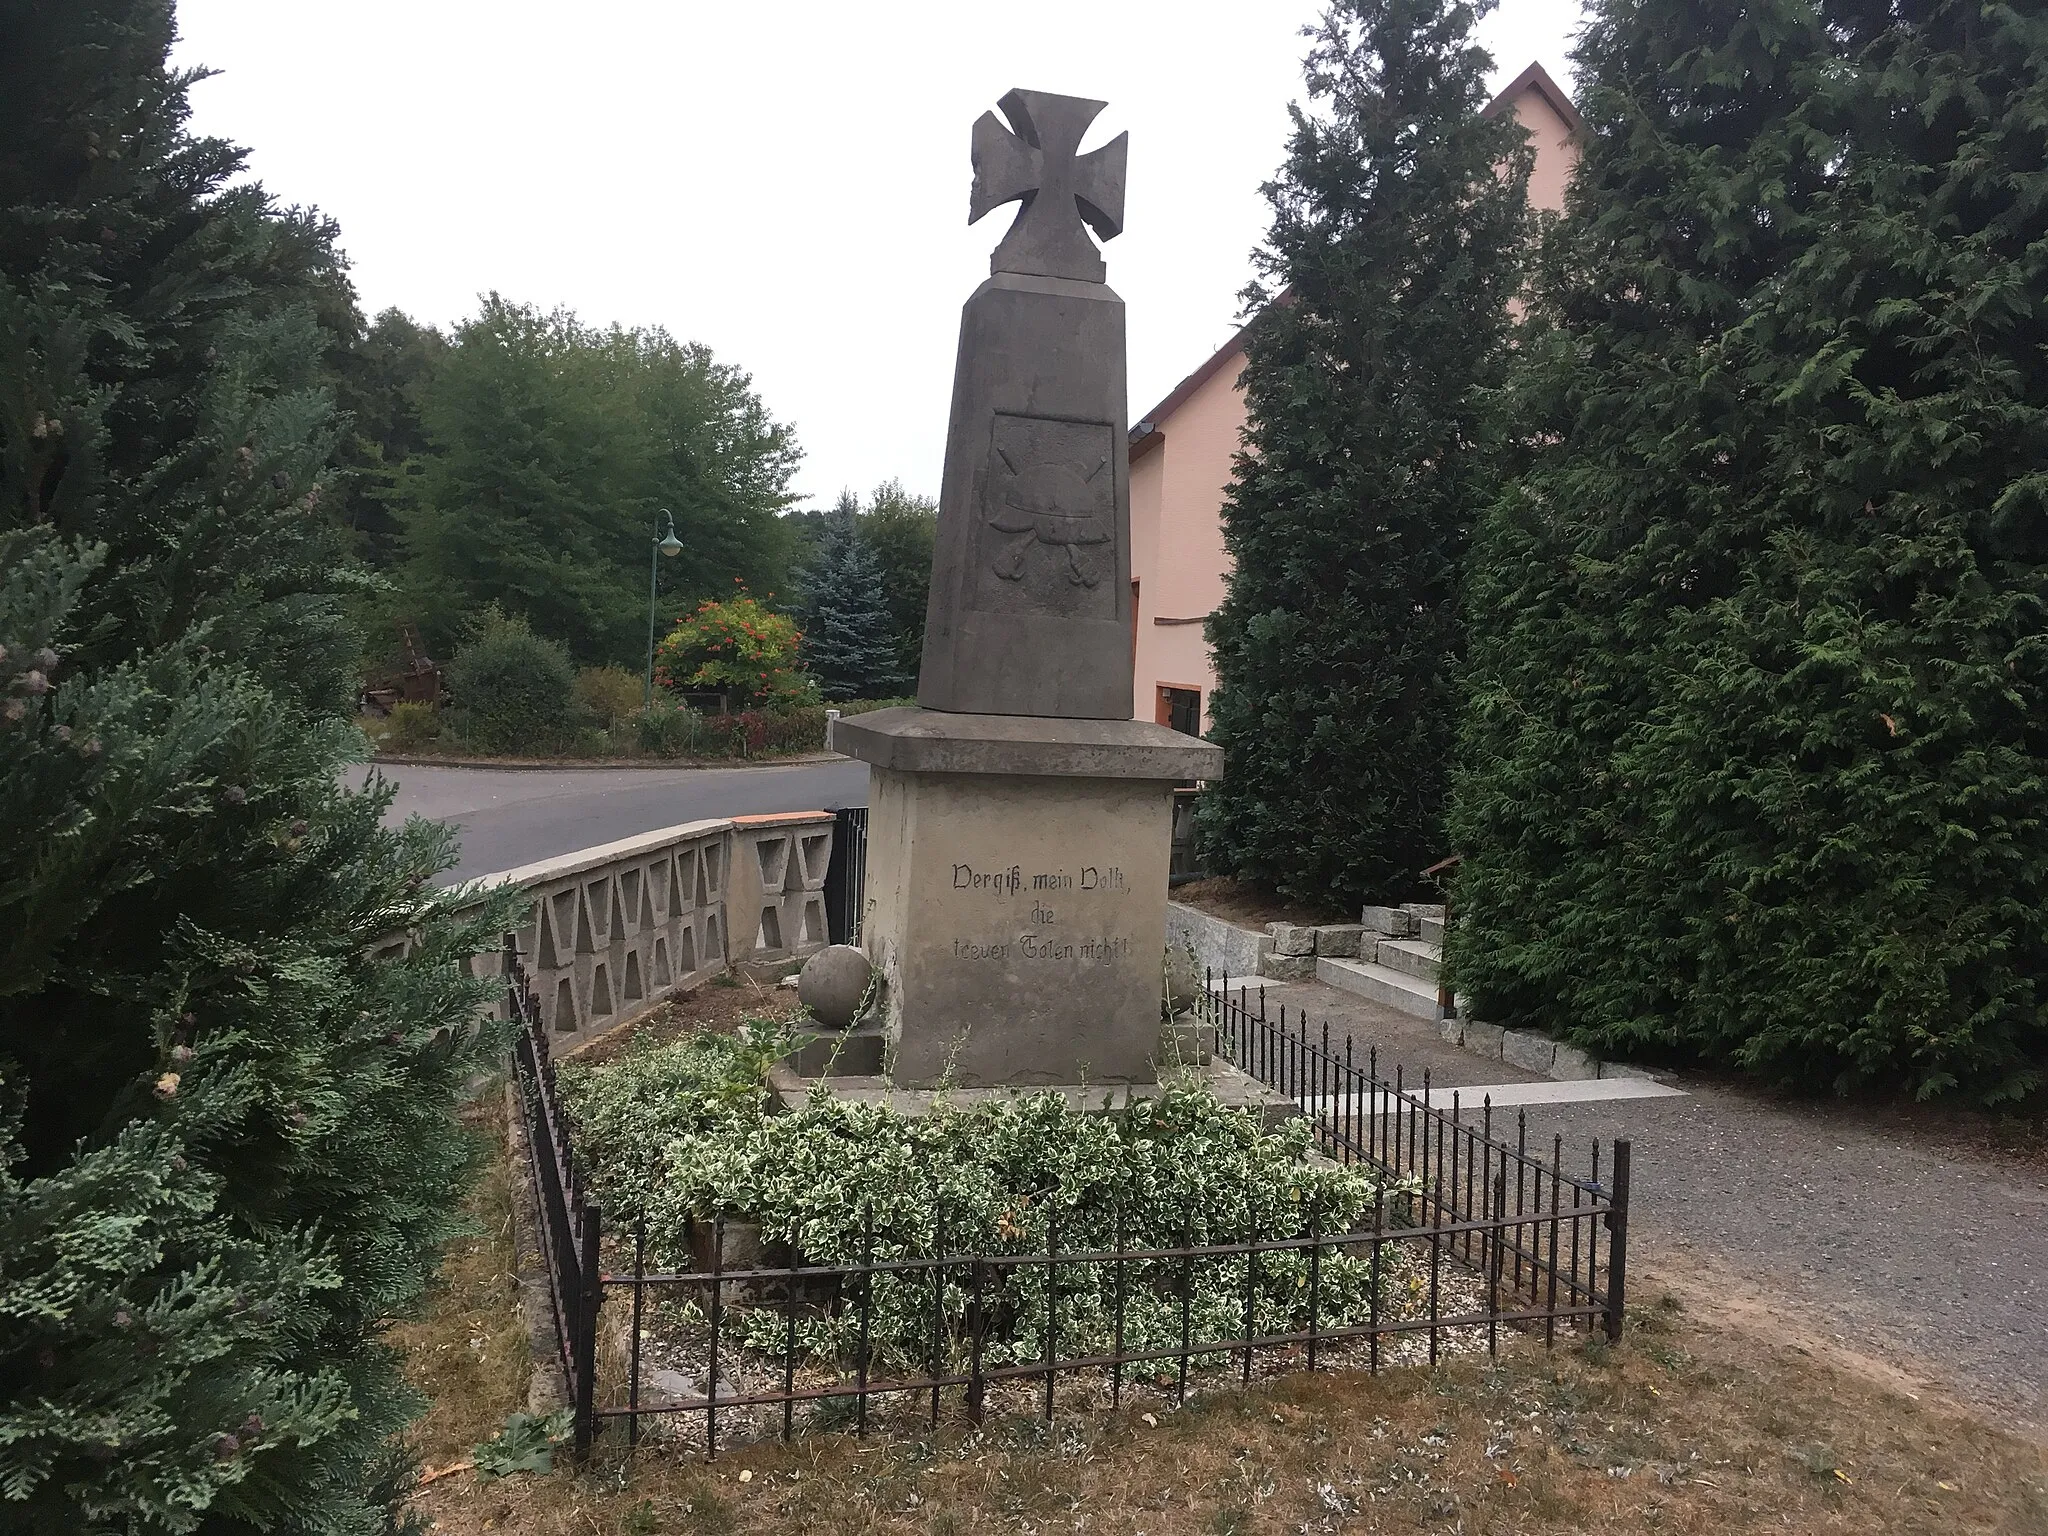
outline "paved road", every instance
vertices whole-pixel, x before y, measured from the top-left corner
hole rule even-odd
[[[1546,1151],[1561,1134],[1568,1166],[1583,1170],[1591,1139],[1633,1139],[1632,1254],[1638,1265],[1738,1304],[1759,1299],[1766,1315],[1790,1331],[1822,1337],[1998,1410],[2038,1437],[2048,1436],[2048,1176],[2038,1166],[1967,1156],[1849,1105],[1780,1099],[1703,1075],[1679,1073],[1669,1079],[1685,1096],[1527,1106],[1529,1143]],[[1384,1072],[1400,1061],[1411,1085],[1428,1069],[1433,1088],[1535,1082],[1535,1075],[1441,1044],[1430,1024],[1317,983],[1271,988],[1268,1007],[1330,1023],[1333,1042],[1349,1034],[1359,1057],[1377,1045]],[[1512,1140],[1515,1110],[1495,1118]]]
[[[396,822],[415,814],[455,824],[462,840],[461,862],[443,881],[471,878],[662,827],[714,817],[866,804],[867,765],[848,758],[776,766],[726,769],[499,769],[386,764],[381,771],[400,786],[387,820]]]

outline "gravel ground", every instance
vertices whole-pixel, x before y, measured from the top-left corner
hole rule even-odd
[[[1632,1269],[1650,1285],[1712,1290],[1769,1326],[1827,1341],[1998,1414],[2037,1436],[2048,1433],[2048,1167],[1972,1156],[1887,1117],[1836,1104],[1780,1100],[1696,1073],[1671,1079],[1690,1096],[1535,1107],[1528,1111],[1532,1145],[1563,1134],[1569,1161],[1582,1162],[1589,1139],[1633,1138]],[[1534,1081],[1534,1075],[1442,1045],[1428,1023],[1315,983],[1273,988],[1268,1006],[1330,1022],[1334,1041],[1348,1031],[1358,1054],[1377,1044],[1386,1074],[1400,1060],[1412,1081],[1426,1068],[1443,1085]]]

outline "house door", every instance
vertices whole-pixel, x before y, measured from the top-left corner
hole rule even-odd
[[[1198,689],[1160,685],[1157,690],[1158,699],[1156,721],[1176,731],[1193,736],[1200,736],[1201,696]]]

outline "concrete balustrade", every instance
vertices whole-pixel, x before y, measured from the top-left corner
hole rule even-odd
[[[486,876],[473,883],[478,891],[517,886],[532,898],[517,938],[547,1028],[561,1034],[597,1034],[631,1020],[670,996],[730,969],[760,974],[804,958],[829,943],[822,889],[832,849],[834,816],[822,811],[699,821],[657,830]],[[471,964],[482,974],[502,971],[500,958],[481,954]]]

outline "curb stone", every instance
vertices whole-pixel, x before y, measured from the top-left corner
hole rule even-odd
[[[1623,1077],[1669,1082],[1673,1073],[1603,1060],[1582,1049],[1531,1030],[1516,1030],[1468,1018],[1461,1013],[1438,1020],[1439,1040],[1486,1060],[1499,1060],[1557,1081],[1576,1081]],[[1268,924],[1265,931],[1244,928],[1196,908],[1169,903],[1169,936],[1195,952],[1218,945],[1214,938],[1203,944],[1192,931],[1208,924],[1243,942],[1239,960],[1255,957],[1256,973],[1274,980],[1315,980],[1315,955],[1288,952],[1308,937],[1312,950],[1322,951],[1321,936],[1328,931],[1342,944],[1358,931],[1359,925],[1324,925],[1316,927],[1278,923]],[[1372,938],[1389,937],[1384,928],[1415,930],[1421,918],[1414,908],[1364,908]],[[1183,914],[1178,933],[1172,919],[1176,910]],[[1241,963],[1230,970],[1239,975],[1251,969]]]

